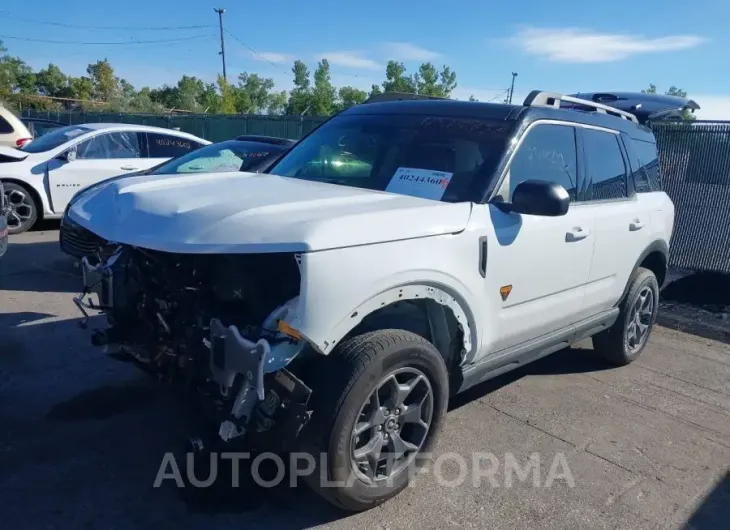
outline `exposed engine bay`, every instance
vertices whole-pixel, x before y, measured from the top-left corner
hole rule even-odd
[[[289,253],[210,255],[168,253],[123,245],[101,249],[96,255],[82,259],[85,291],[74,300],[88,321],[88,308],[106,313],[108,327],[93,332],[92,344],[103,347],[115,358],[136,363],[146,371],[198,395],[220,425],[218,434],[225,442],[249,432],[266,433],[275,426],[296,431],[306,423],[306,405],[311,391],[285,366],[305,348],[305,342],[288,330],[284,318],[295,309],[300,287],[300,275],[296,254]]]

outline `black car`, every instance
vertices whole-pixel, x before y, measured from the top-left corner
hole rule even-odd
[[[44,135],[50,132],[61,127],[65,127],[67,124],[51,120],[36,118],[21,118],[21,120],[31,134],[34,139]]]
[[[632,114],[637,117],[639,123],[644,124],[652,120],[682,120],[686,112],[692,113],[701,107],[693,100],[681,97],[659,94],[620,92],[580,92],[571,96],[609,106]],[[590,111],[593,109],[583,107],[579,104],[567,102],[561,102],[561,108],[570,108],[576,110],[585,110]]]
[[[83,193],[95,189],[117,179],[150,175],[176,175],[192,173],[233,172],[240,171],[258,173],[264,172],[286,151],[294,144],[294,140],[258,135],[244,135],[234,139],[208,145],[144,171],[113,177],[95,184],[78,192],[69,202],[61,222],[60,235],[61,250],[79,259],[93,253],[106,244],[104,240],[89,232],[68,218],[67,211]]]

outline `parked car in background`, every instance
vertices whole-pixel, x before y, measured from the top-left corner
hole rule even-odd
[[[677,96],[636,92],[581,92],[572,96],[577,98],[609,106],[635,115],[640,124],[645,124],[652,120],[683,120],[686,113],[693,113],[700,108],[699,104],[693,100]],[[590,111],[591,109],[583,105],[567,102],[561,102],[561,108],[570,108],[576,110],[585,110]]]
[[[69,201],[76,192],[102,180],[119,174],[137,172],[160,164],[174,157],[180,156],[210,143],[206,140],[184,132],[142,125],[101,123],[95,124],[72,125],[59,128],[17,148],[0,147],[0,177],[3,181],[10,211],[8,221],[10,234],[22,233],[29,229],[40,219],[52,219],[61,217]]]
[[[51,120],[36,118],[28,118],[22,117],[21,121],[26,127],[31,134],[31,136],[35,139],[59,128],[66,126],[67,124]]]
[[[5,254],[7,247],[8,240],[7,219],[7,206],[2,183],[0,180],[0,257]]]
[[[20,147],[29,142],[33,139],[33,135],[18,117],[8,109],[0,105],[0,146],[15,147]]]
[[[263,172],[283,153],[294,144],[294,140],[266,136],[246,135],[229,140],[208,145],[144,171],[116,176],[97,183],[80,191],[70,200],[62,217],[59,238],[62,251],[80,259],[94,252],[106,244],[106,242],[70,219],[66,214],[72,204],[86,193],[90,193],[118,179],[149,175],[180,175],[204,172],[208,173],[229,172],[247,172],[254,173]]]

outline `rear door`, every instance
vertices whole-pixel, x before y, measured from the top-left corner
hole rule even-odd
[[[583,204],[594,212],[595,220],[595,248],[585,298],[585,311],[590,315],[609,309],[618,302],[639,257],[649,243],[651,229],[650,214],[643,202],[639,201],[634,189],[628,158],[618,132],[607,129],[580,127],[579,136],[584,163],[583,177],[579,185]]]
[[[145,162],[146,168],[150,168],[162,163],[170,159],[184,155],[201,147],[201,144],[190,139],[170,134],[158,133],[145,133],[146,139]]]

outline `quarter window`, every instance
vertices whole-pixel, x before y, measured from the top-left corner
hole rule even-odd
[[[138,134],[134,132],[126,131],[118,131],[120,132],[103,133],[93,137],[79,144],[77,148],[77,159],[117,159],[140,158],[140,148]]]
[[[656,144],[644,141],[634,140],[633,145],[639,160],[639,171],[635,178],[637,192],[660,191],[662,187],[660,175],[657,149]]]
[[[190,140],[186,138],[170,135],[154,133],[147,133],[148,140],[149,158],[173,158],[181,156],[201,147],[199,143]]]
[[[608,132],[592,129],[583,129],[583,149],[585,156],[587,169],[585,177],[585,183],[581,186],[584,195],[583,199],[588,201],[593,200],[603,200],[623,198],[627,197],[627,173],[625,163],[619,143],[618,135]]]
[[[565,125],[550,124],[538,125],[529,131],[512,160],[507,179],[500,195],[511,199],[513,193],[518,184],[527,180],[541,180],[553,182],[562,185],[568,193],[571,201],[576,201],[577,155],[574,127]]]

